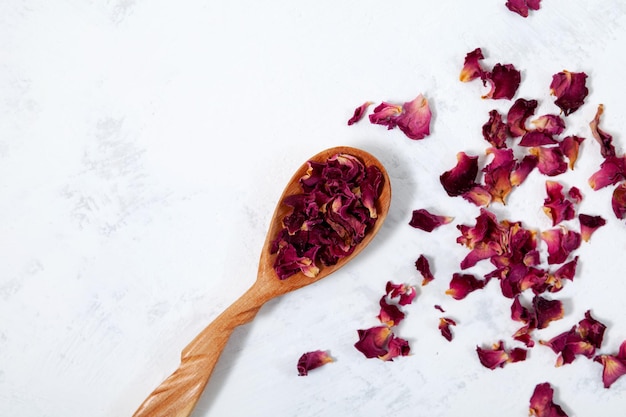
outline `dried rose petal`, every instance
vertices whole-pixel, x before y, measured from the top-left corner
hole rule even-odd
[[[555,176],[563,173],[567,171],[568,166],[564,159],[564,155],[558,145],[550,147],[544,146],[530,148],[529,152],[537,157],[537,169],[543,174],[549,176]]]
[[[386,295],[391,298],[394,299],[398,298],[398,304],[403,305],[407,305],[412,303],[415,299],[417,292],[414,286],[406,284],[395,284],[391,281],[388,281],[386,285]]]
[[[423,230],[427,232],[432,232],[436,228],[449,223],[454,219],[453,217],[437,215],[431,213],[425,209],[420,209],[412,211],[412,217],[409,223],[412,227],[417,228]]]
[[[415,267],[421,274],[423,278],[422,282],[422,286],[426,285],[434,279],[433,275],[430,268],[430,264],[427,258],[423,254],[418,257],[415,263]]]
[[[551,135],[559,135],[564,131],[566,126],[564,120],[560,116],[552,114],[546,114],[532,121],[532,124],[535,126],[536,130]]]
[[[467,201],[471,202],[477,206],[482,207],[488,206],[492,200],[492,196],[490,192],[486,186],[480,185],[474,185],[469,191],[462,193],[462,197]]]
[[[508,136],[508,125],[502,120],[502,116],[496,109],[489,111],[489,119],[482,127],[483,138],[495,148],[506,148],[506,140]]]
[[[409,355],[410,351],[410,347],[408,341],[402,338],[397,337],[392,333],[389,339],[387,349],[389,350],[383,355],[379,356],[379,359],[386,361],[393,361],[393,359],[399,356],[405,356]]]
[[[523,135],[521,140],[518,144],[519,146],[532,147],[548,145],[556,144],[558,143],[551,134],[537,130],[532,130],[527,132]]]
[[[618,353],[613,355],[607,354],[598,355],[594,360],[602,364],[603,366],[603,372],[602,376],[604,387],[609,388],[617,379],[626,374],[626,340],[620,346]]]
[[[573,202],[577,204],[581,203],[583,199],[583,196],[579,188],[578,188],[574,186],[569,189],[568,194],[568,195]]]
[[[512,99],[516,92],[521,81],[521,73],[511,64],[502,64],[498,63],[493,67],[492,71],[486,74],[485,78],[490,84],[490,90],[481,98],[496,99]]]
[[[527,100],[519,97],[510,108],[507,114],[507,122],[509,133],[512,137],[518,137],[523,135],[527,132],[526,121],[529,117],[533,115],[538,104],[537,100]]]
[[[544,201],[543,208],[544,212],[551,218],[553,227],[554,226],[563,221],[574,219],[575,211],[573,204],[570,200],[566,199],[563,193],[563,186],[559,183],[555,181],[545,181],[547,197]]]
[[[548,382],[537,384],[530,399],[530,404],[529,408],[531,416],[540,417],[567,417],[567,415],[558,404],[554,403],[553,398],[553,389]]]
[[[558,228],[544,231],[540,234],[543,240],[547,245],[548,253],[548,264],[560,264],[564,262],[572,251],[579,247],[582,239],[579,233],[565,228]]]
[[[364,117],[366,113],[368,108],[374,102],[368,101],[367,101],[355,109],[352,117],[348,120],[347,125],[351,125],[358,122]]]
[[[485,58],[482,53],[481,48],[476,48],[476,49],[466,54],[464,65],[462,69],[459,77],[462,82],[468,82],[477,78],[482,78],[485,76],[485,72],[481,66],[480,61]]]
[[[600,145],[601,147],[601,155],[605,158],[612,156],[612,157],[616,156],[615,148],[612,143],[612,136],[604,131],[599,127],[600,122],[600,118],[604,110],[604,106],[601,104],[599,104],[594,118],[589,125],[593,136]]]
[[[557,97],[555,103],[563,112],[566,117],[581,107],[588,93],[586,82],[587,75],[583,72],[570,72],[566,70],[554,75],[550,86],[551,95]]]
[[[333,361],[333,360],[330,356],[326,351],[317,350],[305,353],[299,358],[297,365],[298,375],[301,376],[307,376],[309,371],[313,370]]]
[[[443,173],[440,177],[440,181],[448,195],[452,197],[461,195],[471,190],[476,184],[475,180],[478,173],[478,156],[469,156],[463,152],[459,152],[457,155],[457,165],[452,169]]]
[[[503,341],[499,341],[490,348],[482,348],[479,346],[476,347],[477,354],[482,365],[492,370],[493,370],[499,367],[503,367],[508,363],[523,361],[527,358],[527,349],[515,348],[506,352]]]
[[[511,174],[511,184],[514,186],[518,186],[523,183],[533,169],[537,166],[538,160],[537,156],[531,155],[525,155],[520,162],[517,163],[516,167]]]
[[[380,311],[377,317],[380,322],[390,327],[398,325],[405,317],[405,313],[400,310],[395,304],[389,304],[387,301],[386,296],[383,296],[380,300]]]
[[[389,103],[383,101],[382,103],[375,107],[373,113],[369,115],[369,119],[372,124],[377,124],[386,126],[390,130],[396,127],[396,122],[397,116],[401,114],[402,110],[402,106]]]
[[[543,329],[547,327],[550,322],[563,318],[564,314],[564,310],[562,302],[559,300],[549,300],[543,297],[536,295],[532,299],[534,314],[537,321],[537,329]]]
[[[456,326],[456,322],[453,319],[445,317],[441,317],[439,321],[439,323],[438,327],[442,335],[446,340],[450,341],[454,338],[451,331],[450,326]]]
[[[558,354],[556,365],[558,367],[572,363],[579,354],[587,358],[592,358],[595,354],[596,350],[601,347],[606,326],[592,317],[589,310],[585,314],[585,318],[569,330],[558,335],[547,341],[540,341],[540,344],[547,346],[552,349],[554,353]]]
[[[391,338],[392,332],[388,326],[378,326],[363,330],[359,329],[357,332],[360,340],[355,343],[355,348],[365,355],[368,358],[380,357],[388,353],[387,349],[389,340]]]
[[[568,158],[569,162],[569,166],[570,170],[574,169],[575,162],[577,161],[580,145],[584,140],[584,138],[573,135],[564,138],[559,144],[559,146],[563,154]]]
[[[581,236],[584,242],[588,242],[593,232],[607,223],[601,216],[593,216],[581,213],[578,217],[580,222],[581,230]]]
[[[452,296],[455,300],[460,300],[466,297],[469,293],[482,288],[486,285],[486,281],[477,279],[474,275],[468,274],[454,273],[449,285],[449,289],[445,291],[446,294]]]
[[[486,154],[494,156],[493,160],[483,168],[485,187],[492,197],[491,201],[499,202],[505,204],[507,197],[512,190],[511,178],[511,174],[516,164],[512,149],[505,149],[489,148]]]
[[[593,190],[598,190],[607,186],[616,184],[626,179],[626,157],[607,156],[601,164],[600,169],[591,176],[588,181],[589,184]]]
[[[445,313],[445,310],[439,305],[434,305],[434,308],[438,310],[443,313]]]
[[[539,10],[540,6],[540,0],[507,0],[505,6],[511,11],[516,13],[525,18],[528,17],[529,10]]]
[[[615,215],[619,219],[624,219],[626,216],[626,182],[623,182],[616,187],[613,192],[612,197],[612,209]]]
[[[419,140],[424,138],[430,134],[430,124],[432,116],[428,101],[421,93],[413,100],[405,103],[402,107],[402,112],[395,120],[398,127],[408,138],[415,140]]]

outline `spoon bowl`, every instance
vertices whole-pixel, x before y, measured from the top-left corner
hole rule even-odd
[[[318,281],[345,265],[364,249],[372,240],[382,225],[388,213],[391,197],[391,188],[388,175],[382,164],[372,155],[362,150],[351,147],[341,146],[327,149],[308,159],[294,174],[284,190],[272,217],[260,258],[257,279],[249,289],[191,341],[182,351],[180,366],[148,396],[133,415],[133,417],[186,417],[190,415],[199,399],[232,332],[235,328],[251,321],[263,305],[269,300]],[[328,266],[321,266],[318,274],[313,278],[299,272],[285,279],[279,279],[274,269],[275,254],[270,253],[271,244],[282,227],[282,219],[291,212],[292,208],[282,203],[285,197],[301,192],[300,179],[309,169],[308,161],[323,163],[330,157],[339,153],[352,155],[357,158],[366,166],[374,165],[380,169],[383,177],[380,195],[376,201],[377,220],[350,254],[338,260],[336,264]]]

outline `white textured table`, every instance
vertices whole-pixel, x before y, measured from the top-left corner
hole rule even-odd
[[[487,148],[480,131],[491,108],[506,109],[512,102],[479,99],[485,90],[479,82],[464,84],[457,79],[466,53],[481,46],[487,64],[512,63],[523,72],[518,96],[541,101],[537,114],[556,111],[548,92],[552,75],[564,69],[587,72],[590,92],[583,107],[567,118],[569,132],[586,137],[576,169],[557,178],[565,184],[579,186],[585,197],[579,211],[604,216],[608,223],[579,249],[580,263],[576,279],[553,297],[565,301],[565,317],[536,334],[546,339],[574,325],[588,309],[608,327],[601,352],[613,353],[626,337],[625,274],[626,224],[611,213],[609,188],[593,193],[586,181],[602,161],[588,127],[599,103],[606,105],[602,127],[613,135],[619,152],[626,150],[626,107],[623,72],[626,67],[626,4],[622,1],[549,0],[525,19],[505,9],[504,0],[253,2],[111,0],[104,2],[3,0],[0,5],[0,416],[130,416],[148,393],[176,368],[181,348],[253,283],[268,221],[285,182],[302,162],[324,148],[340,145],[358,146],[376,155],[389,169],[394,193],[390,215],[378,238],[353,263],[325,280],[266,305],[252,324],[235,331],[193,416],[527,416],[530,395],[537,382],[549,381],[556,389],[555,399],[570,416],[622,416],[626,403],[626,377],[604,390],[599,364],[583,358],[556,369],[554,353],[540,345],[530,350],[528,360],[491,371],[479,364],[474,347],[509,338],[519,326],[509,319],[509,302],[494,283],[458,302],[443,293],[467,250],[456,243],[456,224],[472,224],[479,208],[445,194],[437,177],[454,165],[457,151],[480,154]],[[353,347],[357,330],[375,325],[379,299],[388,280],[418,284],[419,295],[397,333],[411,342],[412,355],[390,362],[366,359]],[[425,141],[411,141],[400,132],[364,122],[348,127],[346,121],[363,100],[405,102],[421,93],[428,97],[433,110],[432,133]],[[494,213],[540,230],[551,226],[542,209],[545,177],[534,173],[510,198],[508,206],[493,205]],[[429,234],[407,226],[412,211],[421,207],[456,217],[453,223]],[[295,365],[300,353],[327,348],[337,362],[298,378]],[[439,335],[437,303],[458,321],[452,343]],[[424,288],[413,263],[420,253],[430,256],[436,280]]]

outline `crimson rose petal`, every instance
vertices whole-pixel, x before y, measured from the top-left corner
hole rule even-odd
[[[550,135],[557,135],[561,134],[564,130],[566,126],[564,120],[560,116],[552,114],[546,114],[532,121],[532,123],[538,131],[546,133]]]
[[[533,115],[538,104],[537,100],[527,100],[519,97],[510,108],[507,114],[507,123],[510,135],[514,137],[522,136],[527,131],[526,124],[526,120]]]
[[[588,182],[592,189],[596,191],[609,185],[613,185],[626,179],[626,157],[611,156],[607,156],[601,164],[600,169],[593,174],[589,179]]]
[[[553,398],[553,389],[548,382],[544,382],[537,385],[535,388],[530,400],[530,404],[529,408],[531,416],[540,417],[567,417],[567,415],[558,404],[554,403]]]
[[[386,285],[386,295],[393,299],[398,298],[398,304],[402,305],[406,305],[411,304],[414,300],[417,294],[415,287],[410,285],[404,284],[395,284],[391,281],[388,281]]]
[[[462,82],[467,82],[473,80],[477,78],[482,78],[485,76],[485,72],[481,66],[480,62],[484,57],[481,48],[476,48],[476,49],[466,54],[464,65],[462,69],[459,77]]]
[[[527,349],[515,348],[506,352],[503,341],[500,341],[494,344],[491,348],[484,348],[477,346],[476,351],[482,365],[492,370],[493,370],[499,367],[503,367],[508,363],[516,362],[525,360],[527,356]]]
[[[387,126],[388,129],[392,129],[396,127],[396,122],[397,116],[401,114],[402,110],[402,106],[396,105],[387,102],[383,102],[374,109],[373,113],[369,115],[370,122],[373,124],[377,124]]]
[[[490,84],[490,91],[483,95],[483,98],[496,99],[512,99],[516,92],[521,81],[521,73],[511,64],[502,64],[498,63],[493,68],[491,72],[486,75],[486,79]]]
[[[423,230],[427,232],[432,232],[436,228],[449,223],[453,220],[453,217],[437,215],[432,213],[425,209],[420,209],[412,211],[412,217],[409,223],[412,227],[417,228]]]
[[[561,184],[555,181],[546,181],[546,187],[547,197],[544,201],[543,210],[552,220],[552,225],[554,226],[563,221],[573,219],[575,215],[575,210],[573,204],[570,200],[566,199],[562,191],[563,187]]]
[[[602,376],[604,387],[609,388],[617,379],[626,374],[626,339],[620,346],[618,353],[613,355],[607,354],[598,355],[594,360],[602,364],[603,366],[603,372]]]
[[[438,327],[442,335],[446,340],[451,341],[453,338],[452,332],[450,328],[450,326],[456,326],[456,322],[453,319],[445,317],[441,317],[439,321],[439,323]]]
[[[465,298],[469,293],[482,288],[486,285],[485,281],[477,279],[474,275],[470,274],[466,274],[454,273],[449,285],[449,289],[445,291],[446,294],[452,296],[454,299],[459,300]]]
[[[567,258],[571,252],[579,247],[582,239],[579,233],[572,230],[568,230],[564,228],[545,230],[541,234],[542,239],[546,243],[548,252],[548,264],[560,264],[566,261]]]
[[[584,241],[588,242],[594,231],[606,224],[605,219],[600,216],[593,216],[581,213],[578,217],[580,222],[581,230],[581,236]]]
[[[394,304],[389,304],[386,299],[386,296],[383,296],[380,300],[380,312],[377,317],[381,323],[385,324],[390,327],[397,325],[405,318],[405,314]]]
[[[601,155],[606,158],[610,156],[616,156],[615,148],[612,143],[612,136],[606,132],[599,128],[600,118],[604,110],[604,106],[601,104],[599,104],[594,118],[589,125],[593,136],[600,145],[601,147]]]
[[[368,358],[380,357],[388,353],[387,347],[389,339],[391,338],[392,332],[388,326],[378,326],[363,330],[359,329],[357,332],[360,340],[355,343],[355,348],[365,355]]]
[[[569,162],[569,166],[570,170],[573,170],[578,157],[580,145],[584,140],[584,138],[573,135],[571,135],[564,138],[559,144],[559,146],[563,154],[568,158]]]
[[[506,148],[506,141],[508,134],[508,128],[506,123],[502,119],[502,115],[496,110],[491,110],[489,113],[489,119],[482,127],[483,138],[495,148]]]
[[[507,0],[505,6],[511,11],[518,14],[524,18],[528,17],[529,10],[539,10],[541,0]]]
[[[476,185],[475,181],[478,173],[478,156],[469,156],[463,152],[459,152],[457,155],[457,165],[452,169],[443,173],[440,177],[440,181],[448,195],[452,197],[461,195],[471,190]]]
[[[615,215],[619,219],[624,219],[626,216],[626,182],[623,182],[614,189],[612,196],[612,209]]]
[[[406,136],[414,140],[419,140],[424,138],[430,134],[430,124],[432,116],[428,101],[421,93],[413,100],[405,103],[402,107],[402,112],[399,116],[395,118],[395,122],[400,130],[405,133]]]
[[[383,355],[379,356],[379,359],[386,361],[393,361],[393,359],[399,356],[405,356],[409,355],[410,351],[410,347],[408,341],[402,338],[396,336],[392,333],[388,342],[388,351]]]
[[[316,350],[311,352],[304,353],[299,359],[297,364],[298,376],[307,376],[309,371],[313,370],[333,361],[327,351]]]
[[[423,278],[422,282],[422,286],[426,285],[434,279],[434,277],[431,271],[429,262],[427,258],[422,254],[418,258],[415,263],[416,268],[421,274]]]
[[[564,159],[564,156],[559,146],[558,145],[550,147],[544,146],[534,147],[530,148],[529,152],[537,157],[537,169],[543,174],[549,176],[555,176],[563,173],[567,171],[568,166]]]
[[[565,70],[554,75],[550,86],[551,94],[556,97],[555,103],[563,112],[567,116],[581,107],[588,93],[586,82],[587,75],[583,72],[570,72]]]

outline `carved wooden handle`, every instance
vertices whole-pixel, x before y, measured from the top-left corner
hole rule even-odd
[[[202,331],[182,352],[180,366],[149,395],[133,415],[133,417],[188,417],[193,410],[205,387],[222,352],[230,336],[235,328],[252,320],[263,304],[267,301],[266,297],[260,297],[257,286],[253,286]]]

